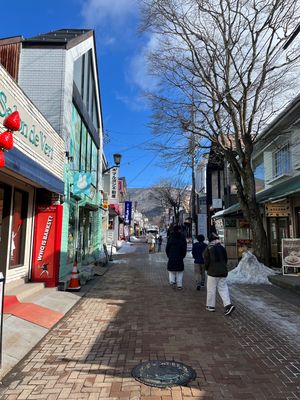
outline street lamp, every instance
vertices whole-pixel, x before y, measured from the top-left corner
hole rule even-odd
[[[106,169],[102,172],[103,174],[116,167],[119,167],[121,161],[122,155],[118,153],[114,153],[116,154],[113,154],[114,162],[115,166],[114,164],[113,166]]]

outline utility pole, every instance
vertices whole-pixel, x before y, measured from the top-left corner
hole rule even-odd
[[[194,134],[195,121],[195,116],[194,105],[192,101],[191,116],[191,122],[192,128],[191,130],[192,132],[190,140],[190,153],[191,159],[192,179],[192,183],[191,204],[191,208],[192,230],[192,240],[194,243],[195,237],[196,237],[198,233],[197,208],[197,196],[196,192],[195,171],[196,148],[195,133]]]

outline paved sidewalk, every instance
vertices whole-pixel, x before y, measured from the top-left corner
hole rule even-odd
[[[197,292],[194,287],[191,259],[187,260],[184,291],[176,291],[167,285],[166,260],[163,253],[149,254],[140,252],[136,254],[117,256],[109,271],[103,277],[95,279],[90,291],[74,307],[43,339],[33,350],[3,381],[0,398],[4,400],[38,399],[43,400],[69,399],[178,400],[198,399],[213,400],[225,399],[288,400],[300,399],[299,334],[300,325],[299,308],[296,298],[285,299],[284,292],[277,292],[265,287],[234,286],[231,290],[237,309],[231,316],[225,318],[220,302],[215,313],[205,312],[205,290]],[[174,387],[170,389],[159,389],[143,385],[131,377],[131,369],[140,362],[148,360],[176,360],[189,365],[197,372],[197,379],[185,387]]]

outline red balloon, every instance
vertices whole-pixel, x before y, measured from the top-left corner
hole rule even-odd
[[[7,150],[11,150],[13,147],[13,136],[11,131],[6,131],[0,134],[0,148]]]
[[[5,158],[4,153],[1,149],[0,152],[0,168],[3,168],[5,165]]]
[[[20,112],[16,111],[14,112],[13,112],[4,119],[3,124],[6,128],[12,131],[16,131],[20,129],[20,118],[19,113]]]

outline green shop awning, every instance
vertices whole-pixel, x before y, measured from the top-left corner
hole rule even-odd
[[[300,191],[300,174],[288,180],[278,184],[273,187],[264,190],[258,193],[256,197],[258,203],[264,203],[268,201],[278,200],[278,199],[286,197],[296,193]],[[216,218],[221,217],[232,214],[240,210],[241,208],[239,203],[237,203],[224,210],[218,212],[212,217]]]

